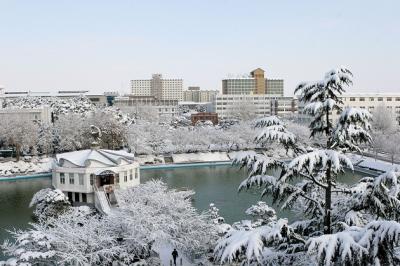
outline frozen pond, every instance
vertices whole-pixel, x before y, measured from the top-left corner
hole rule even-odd
[[[200,211],[208,209],[209,203],[213,202],[220,209],[220,213],[229,223],[246,218],[244,211],[251,205],[261,199],[259,191],[245,191],[237,194],[238,186],[245,176],[245,171],[237,168],[227,165],[225,166],[199,166],[179,168],[141,170],[141,176],[142,182],[155,178],[160,178],[167,183],[170,188],[187,188],[192,189],[196,192],[193,202],[194,206]],[[33,194],[39,190],[51,186],[51,182],[50,178],[38,178],[26,180],[5,182],[0,182],[0,243],[10,235],[4,230],[15,228],[26,228],[31,220],[32,211],[28,206]],[[340,177],[342,182],[353,183],[362,176],[360,173],[351,174],[350,173]],[[281,216],[292,218],[289,212],[280,212]],[[270,199],[264,199],[269,203]]]

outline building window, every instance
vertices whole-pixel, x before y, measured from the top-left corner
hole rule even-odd
[[[392,98],[391,97],[387,97],[387,101],[392,101]]]
[[[69,173],[69,184],[74,184],[74,174],[73,173]]]
[[[127,171],[125,171],[124,174],[124,182],[127,182]]]
[[[365,101],[365,98],[364,97],[360,97],[359,100],[360,101]]]
[[[374,101],[374,99],[375,98],[371,97],[370,96],[369,101]]]
[[[395,101],[400,101],[400,97],[397,97],[396,96]]]
[[[130,173],[130,180],[133,180],[133,170],[131,168]]]
[[[350,101],[355,101],[355,98],[354,97],[350,97]]]
[[[119,181],[119,175],[117,175],[116,178],[116,182],[118,185]]]
[[[65,174],[64,173],[60,173],[60,182],[61,184],[65,184]]]
[[[92,174],[90,176],[90,185],[93,186],[94,184],[94,176],[96,175]]]
[[[84,185],[84,174],[79,173],[78,175],[79,181],[79,185]]]
[[[79,194],[81,194],[76,192],[75,193],[75,202],[79,202],[80,200]]]
[[[383,101],[383,97],[378,97],[378,101]]]
[[[87,197],[86,193],[82,193],[82,202],[86,203],[87,201]]]

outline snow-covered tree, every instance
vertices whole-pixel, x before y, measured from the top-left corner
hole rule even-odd
[[[48,205],[65,201],[65,197],[56,190],[44,190],[36,194],[31,203],[36,205],[44,217],[32,225],[30,229],[11,232],[15,241],[5,241],[1,247],[6,256],[11,257],[4,265],[110,265],[118,261],[122,265],[132,265],[133,261],[139,258],[154,262],[153,256],[157,256],[158,248],[167,243],[177,248],[191,258],[204,256],[210,248],[214,246],[217,236],[216,226],[211,220],[208,214],[199,214],[190,202],[193,191],[183,191],[169,190],[166,185],[160,181],[151,181],[133,188],[116,191],[119,204],[109,215],[103,216],[95,213],[87,206],[65,208],[56,216],[52,211],[48,212]]]
[[[313,117],[310,127],[312,137],[323,134],[327,142],[322,149],[303,149],[296,141],[296,137],[286,130],[285,126],[277,117],[269,117],[257,121],[255,126],[263,128],[254,141],[262,144],[265,149],[264,153],[241,152],[233,162],[247,169],[248,177],[239,185],[239,190],[254,187],[264,187],[262,195],[271,196],[274,203],[297,212],[296,221],[274,231],[281,235],[274,235],[273,239],[268,238],[271,227],[285,223],[280,219],[259,219],[262,223],[253,221],[236,223],[231,231],[218,242],[216,254],[220,262],[229,262],[235,260],[254,265],[271,265],[290,264],[310,265],[319,263],[324,265],[337,264],[369,264],[382,265],[388,263],[397,263],[400,233],[398,220],[399,198],[398,180],[400,174],[396,168],[376,178],[367,177],[362,179],[353,186],[344,186],[337,182],[336,178],[345,168],[353,170],[353,165],[345,152],[350,151],[360,152],[360,145],[372,141],[369,133],[371,116],[367,111],[353,108],[342,109],[339,96],[344,90],[344,86],[351,84],[351,73],[345,67],[328,72],[322,81],[300,84],[297,90],[300,94],[300,99],[307,104],[304,110]],[[295,157],[288,163],[278,157],[270,147],[272,141],[280,144]],[[336,124],[330,118],[331,112],[342,112]],[[261,210],[259,204],[248,209],[248,213]],[[273,216],[273,211],[265,208]]]
[[[384,134],[392,133],[398,129],[399,124],[394,113],[391,109],[390,111],[384,104],[380,104],[372,111],[373,117],[372,126],[374,130],[378,130],[376,131],[381,132]]]
[[[27,152],[35,148],[38,140],[38,135],[39,129],[37,124],[31,120],[18,117],[9,117],[7,118],[3,118],[1,122],[0,133],[0,138],[7,144],[15,148],[16,156],[16,160],[19,161],[21,152]]]
[[[34,214],[38,220],[45,220],[49,218],[53,218],[63,214],[66,211],[70,210],[71,205],[67,198],[63,192],[57,189],[54,190],[50,188],[46,188],[39,191],[34,195],[30,203],[29,207],[35,207]]]
[[[149,251],[155,246],[164,243],[168,243],[182,251],[193,258],[204,254],[215,242],[217,233],[215,225],[211,221],[208,215],[198,214],[196,210],[192,205],[190,201],[193,191],[181,191],[169,190],[166,185],[160,181],[150,181],[142,185],[124,190],[117,190],[117,197],[119,201],[119,207],[108,218],[110,222],[118,225],[114,230],[124,239],[123,243],[128,251],[135,248],[142,250]]]

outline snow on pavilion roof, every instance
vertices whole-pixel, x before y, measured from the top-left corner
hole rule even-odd
[[[126,161],[130,163],[134,161],[134,155],[125,151],[121,150],[117,151],[113,150],[97,149],[88,149],[84,150],[69,152],[56,155],[58,165],[62,166],[65,160],[78,167],[86,167],[90,161],[96,161],[107,166],[116,166],[120,165],[122,160]]]

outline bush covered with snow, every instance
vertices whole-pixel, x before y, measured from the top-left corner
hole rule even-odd
[[[92,213],[88,207],[71,207],[56,215],[51,215],[32,224],[32,228],[12,232],[14,241],[5,241],[1,247],[6,255],[11,257],[4,265],[32,265],[53,264],[80,265],[107,265],[118,262],[122,265],[132,265],[137,258],[148,260],[148,263],[155,261],[157,247],[166,243],[177,248],[191,258],[198,257],[206,253],[215,243],[217,235],[216,226],[207,214],[198,214],[191,203],[190,198],[192,191],[183,191],[169,190],[166,185],[160,181],[151,181],[133,188],[116,191],[119,204],[109,215],[103,216]],[[36,194],[32,200],[32,204],[45,205],[65,202],[65,198],[59,191],[47,189]]]

